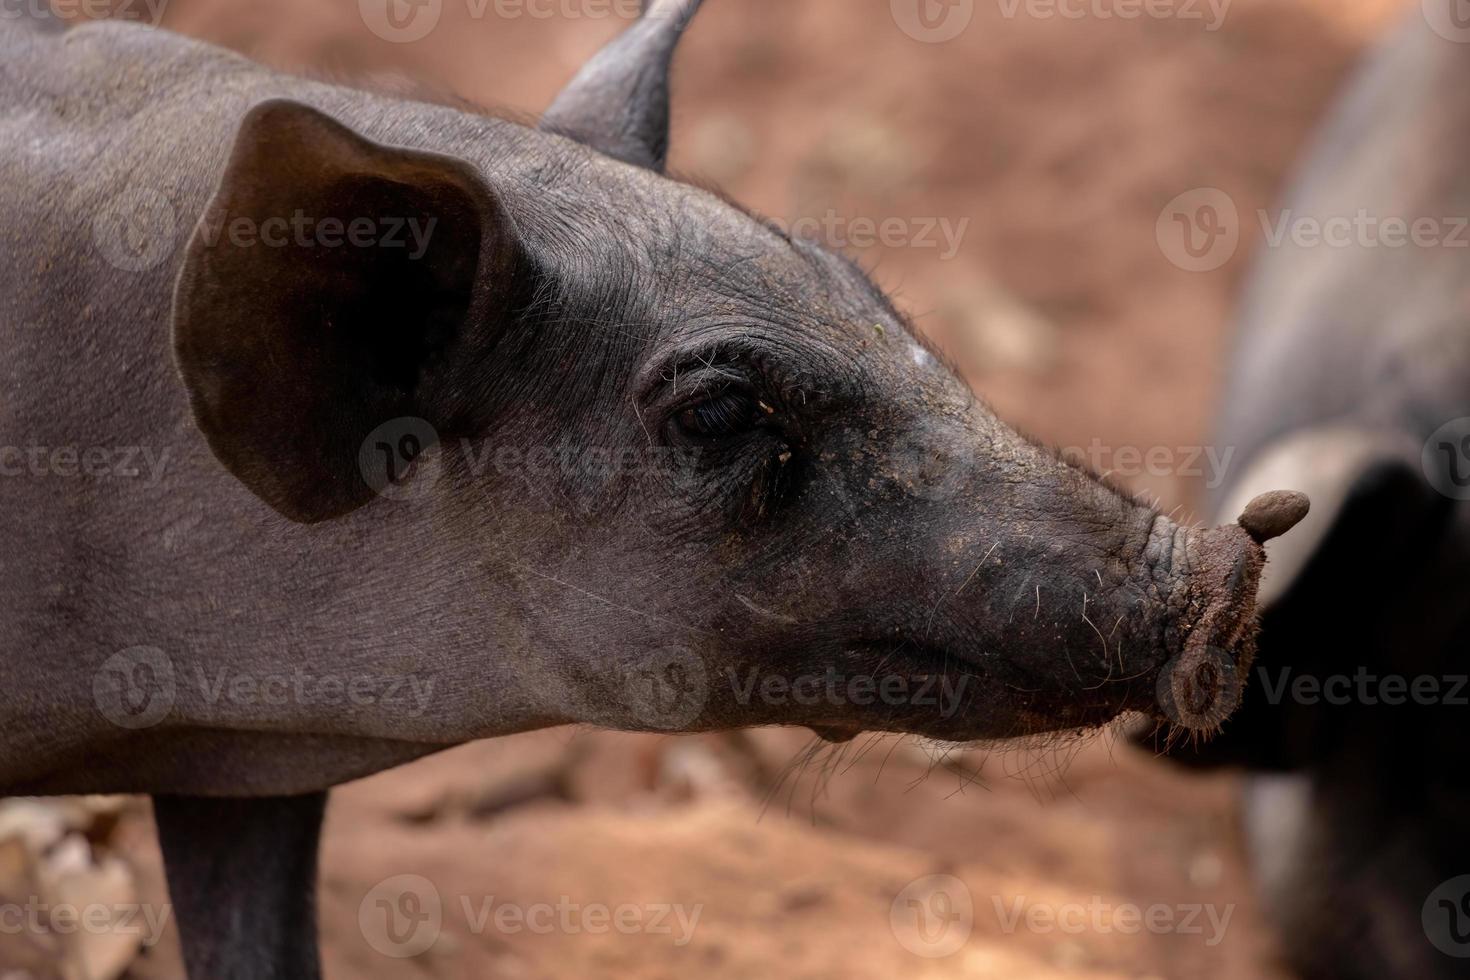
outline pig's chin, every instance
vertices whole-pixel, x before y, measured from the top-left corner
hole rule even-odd
[[[867,732],[909,735],[946,742],[996,742],[1032,737],[1082,732],[1103,728],[1124,714],[1137,714],[1136,710],[1108,705],[1083,706],[1069,705],[1039,710],[1002,702],[988,703],[980,699],[966,706],[953,717],[911,713],[840,722],[812,723],[807,726],[817,735],[830,743],[843,743]]]
[[[865,703],[846,703],[809,721],[807,726],[828,741],[842,742],[868,731],[910,734],[950,741],[1000,740],[1101,728],[1130,712],[1150,716],[1169,729],[1196,737],[1212,736],[1239,705],[1255,648],[1255,589],[1261,565],[1260,550],[1226,532],[1234,548],[1221,549],[1195,567],[1183,615],[1165,631],[1168,641],[1114,675],[1095,677],[1074,674],[1084,655],[1069,659],[1072,672],[1060,679],[1024,671],[1013,659],[998,657],[981,661],[942,650],[908,648],[900,651],[849,649],[844,660],[882,665],[873,675],[881,693]],[[897,697],[882,696],[885,690],[899,693]]]
[[[1084,656],[1066,657],[1067,673],[1038,674],[1034,654],[1027,673],[1016,656],[979,659],[943,650],[918,649],[849,651],[849,656],[878,668],[900,691],[924,693],[905,702],[885,698],[864,711],[850,710],[809,725],[822,737],[841,742],[865,731],[906,733],[953,741],[1006,739],[1103,727],[1129,711],[1149,715],[1174,732],[1197,738],[1212,736],[1238,707],[1255,651],[1257,590],[1265,559],[1264,542],[1290,529],[1305,516],[1309,503],[1300,493],[1276,492],[1253,499],[1237,525],[1189,532],[1167,596],[1160,601],[1154,646],[1115,674],[1088,679]]]
[[[981,695],[953,717],[928,718],[920,716],[889,720],[882,730],[954,742],[997,741],[1100,729],[1110,724],[1123,714],[1147,709],[1134,702],[1067,702],[1045,703],[1036,698],[1019,703],[1003,696],[990,698]]]
[[[846,659],[882,663],[882,670],[873,674],[880,694],[863,704],[851,703],[806,720],[806,727],[829,742],[842,743],[866,732],[906,734],[953,742],[1000,740],[1104,727],[1126,711],[1154,712],[1158,670],[1144,671],[1140,676],[1078,690],[1025,675],[1004,661],[981,663],[941,650],[911,648],[897,652],[889,650],[849,649]]]

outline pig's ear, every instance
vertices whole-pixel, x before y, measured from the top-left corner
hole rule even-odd
[[[357,462],[365,437],[394,418],[423,418],[440,432],[475,428],[474,405],[485,403],[489,356],[527,275],[527,264],[509,216],[479,174],[461,160],[373,143],[313,109],[286,100],[259,105],[244,119],[219,189],[191,239],[175,293],[173,338],[176,359],[198,425],[218,459],[257,496],[294,522],[312,523],[346,514],[374,496]]]
[[[1429,483],[1421,467],[1422,443],[1401,432],[1337,427],[1310,429],[1275,442],[1259,453],[1223,502],[1218,514],[1239,514],[1256,494],[1282,486],[1305,492],[1311,501],[1311,511],[1290,533],[1265,543],[1268,561],[1260,583],[1259,604],[1264,611],[1283,601],[1312,577],[1314,568],[1324,564],[1336,566],[1344,560],[1360,565],[1359,579],[1382,570],[1392,574],[1396,549],[1403,549],[1421,532],[1438,526],[1447,516],[1452,502]]]
[[[669,138],[669,77],[673,53],[684,30],[702,0],[643,0],[642,16],[635,24],[600,51],[585,65],[542,116],[541,129],[577,140],[607,155],[635,165],[662,172],[666,162]]]

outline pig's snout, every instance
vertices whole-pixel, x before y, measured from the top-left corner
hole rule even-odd
[[[1265,559],[1264,542],[1287,532],[1306,515],[1310,504],[1304,494],[1278,490],[1253,499],[1236,525],[1195,533],[1189,543],[1192,567],[1188,585],[1188,611],[1180,628],[1187,633],[1181,653],[1162,667],[1156,686],[1159,711],[1171,723],[1194,733],[1211,734],[1238,708],[1255,650],[1256,591]]]

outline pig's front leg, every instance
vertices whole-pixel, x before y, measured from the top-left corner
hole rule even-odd
[[[254,799],[219,799],[154,796],[155,815],[189,980],[318,980],[320,974],[315,915],[315,890],[319,836],[327,794],[323,792],[304,796]]]

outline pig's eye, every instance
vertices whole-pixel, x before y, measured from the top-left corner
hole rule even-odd
[[[686,435],[703,439],[718,439],[727,438],[747,432],[758,425],[762,416],[761,408],[755,398],[743,393],[725,393],[693,405],[681,411],[677,417],[678,425]]]

